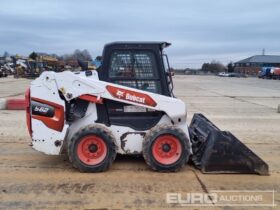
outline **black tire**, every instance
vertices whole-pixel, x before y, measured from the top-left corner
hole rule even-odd
[[[166,125],[159,125],[161,126],[157,126],[149,131],[146,135],[143,141],[143,156],[148,166],[152,169],[156,171],[163,172],[174,172],[178,171],[185,166],[189,159],[190,153],[190,143],[188,138],[184,132],[181,129],[174,126]],[[175,162],[168,164],[164,164],[158,161],[154,155],[153,151],[153,147],[157,145],[160,142],[156,143],[161,138],[163,138],[163,135],[166,135],[174,137],[179,141],[176,141],[180,144],[181,148],[181,153],[177,160]],[[162,150],[164,150],[163,147],[162,145]]]
[[[91,125],[80,129],[71,139],[67,144],[67,152],[69,160],[75,168],[82,172],[99,172],[106,171],[112,164],[116,157],[117,151],[114,137],[110,131],[104,127],[99,125]],[[80,154],[84,155],[84,152],[78,152],[78,148],[86,148],[79,145],[84,139],[89,138],[97,138],[102,144],[104,154],[104,160],[102,157],[102,161],[95,164],[86,164],[82,159]],[[100,150],[99,146],[94,145],[95,151],[96,152],[90,151],[90,147],[94,144],[91,144],[88,148],[88,154],[93,155]],[[94,161],[94,157],[90,159]],[[107,152],[104,152],[105,147]]]

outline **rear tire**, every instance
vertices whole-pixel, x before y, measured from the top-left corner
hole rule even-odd
[[[157,126],[148,132],[145,137],[143,143],[143,156],[148,166],[154,170],[161,172],[173,172],[178,171],[185,166],[189,159],[190,153],[190,144],[189,140],[184,132],[179,128],[173,126],[165,125]]]
[[[107,170],[112,164],[116,157],[117,152],[116,151],[116,147],[115,140],[113,136],[109,130],[102,126],[96,125],[91,125],[83,128],[78,131],[71,139],[68,143],[67,147],[67,151],[69,159],[75,168],[82,172],[99,172]]]

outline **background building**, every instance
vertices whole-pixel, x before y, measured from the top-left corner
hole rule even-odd
[[[239,61],[235,63],[234,64],[234,71],[238,73],[246,74],[251,75],[257,75],[258,73],[262,68],[263,67],[280,67],[280,56],[278,55],[256,55]]]

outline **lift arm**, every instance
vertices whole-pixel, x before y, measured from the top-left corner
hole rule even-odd
[[[82,97],[91,96],[96,97],[96,102],[101,103],[102,99],[108,99],[125,103],[137,106],[144,107],[154,110],[162,111],[168,115],[174,124],[186,122],[186,107],[184,102],[179,99],[136,89],[102,81],[99,80],[96,71],[90,76],[86,76],[84,72],[77,74],[67,71],[59,73],[51,72],[45,72],[39,77],[43,80],[40,81],[47,87],[55,81],[58,89],[64,96],[67,101],[71,100],[78,97]]]

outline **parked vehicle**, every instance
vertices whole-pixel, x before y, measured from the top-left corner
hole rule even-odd
[[[279,68],[275,68],[271,69],[271,73],[272,79],[280,79],[280,68],[278,67]]]
[[[245,75],[242,75],[238,73],[233,72],[229,73],[224,72],[220,72],[218,75],[218,76],[223,77],[245,77]]]
[[[4,71],[5,71],[7,75],[11,75],[14,74],[14,70],[15,72],[14,68],[14,64],[11,62],[7,62],[9,63],[4,64],[2,68],[3,70]]]
[[[258,77],[264,79],[280,79],[280,67],[263,67],[261,71],[259,72]]]
[[[259,72],[258,77],[264,79],[271,79],[272,77],[271,76],[271,72],[270,74],[271,70],[272,67],[263,67],[261,71]]]
[[[228,73],[228,77],[243,77],[243,75],[240,75],[242,74],[231,72],[233,73]]]
[[[7,77],[8,75],[4,69],[4,68],[1,67],[0,70],[0,78],[3,77]]]
[[[225,72],[222,72],[218,73],[218,76],[223,77],[228,77],[229,75],[229,74]]]

